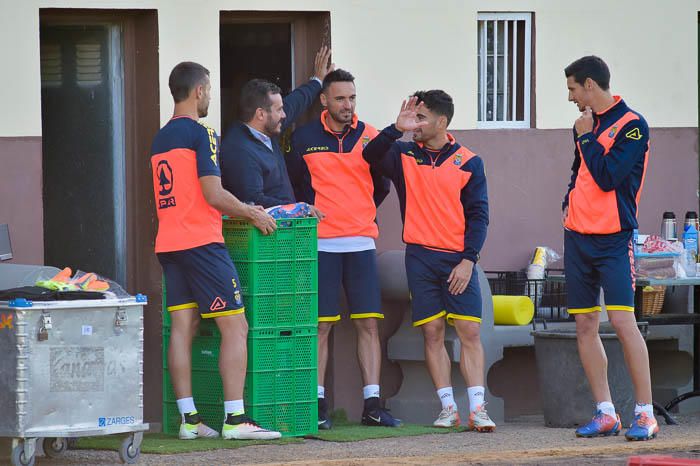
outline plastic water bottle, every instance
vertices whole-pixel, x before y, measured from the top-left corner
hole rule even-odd
[[[685,224],[683,241],[685,250],[690,252],[694,260],[696,260],[698,252],[698,231],[693,223]]]

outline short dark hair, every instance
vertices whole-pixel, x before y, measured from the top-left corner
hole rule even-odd
[[[261,79],[256,78],[245,83],[241,90],[239,106],[239,116],[242,122],[249,122],[254,116],[257,109],[262,108],[269,111],[272,104],[269,94],[281,94],[281,90],[279,86],[271,82]]]
[[[169,88],[176,104],[187,99],[194,88],[202,83],[210,74],[209,70],[197,63],[193,62],[181,62],[174,67],[169,76]]]
[[[602,90],[608,90],[610,82],[610,72],[608,66],[601,58],[592,55],[590,56],[585,56],[575,61],[566,67],[564,71],[567,78],[574,76],[575,82],[583,85],[586,79],[590,78],[597,83]]]
[[[447,117],[447,124],[449,125],[454,114],[454,105],[452,97],[443,90],[430,90],[428,91],[416,91],[413,95],[418,98],[418,103],[423,102],[426,107],[433,112],[439,115]]]
[[[327,74],[323,80],[322,87],[322,91],[325,91],[332,83],[337,82],[350,82],[354,83],[355,78],[351,73],[345,70],[341,69],[336,69]]]

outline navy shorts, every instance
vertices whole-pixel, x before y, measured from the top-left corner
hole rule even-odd
[[[220,243],[213,243],[190,249],[156,254],[163,270],[167,292],[166,297],[166,305],[169,312],[197,307],[202,318],[211,318],[229,315],[241,314],[245,311],[241,293],[238,274],[225,246]]]
[[[453,324],[455,320],[465,320],[481,323],[482,303],[478,276],[475,269],[469,283],[463,294],[453,295],[448,291],[449,285],[447,281],[452,270],[462,261],[463,257],[458,253],[431,250],[415,245],[407,245],[405,259],[407,278],[412,300],[412,318],[414,328],[439,318],[445,317],[448,323]]]
[[[376,260],[376,251],[374,249],[356,252],[336,253],[318,251],[319,311],[319,322],[335,322],[341,320],[340,303],[340,289],[342,284],[350,312],[350,319],[367,318],[384,318],[381,308],[380,288]]]
[[[577,314],[601,311],[599,299],[600,288],[603,288],[606,310],[634,311],[635,280],[634,275],[634,260],[631,231],[623,231],[615,234],[593,235],[582,234],[565,229],[565,247],[564,254],[568,307],[569,314]]]

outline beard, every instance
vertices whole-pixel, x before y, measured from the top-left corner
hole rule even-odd
[[[349,112],[345,113],[344,111],[336,112],[331,112],[329,111],[331,118],[337,122],[346,125],[351,123],[353,118],[353,112]]]
[[[276,136],[280,134],[281,132],[281,127],[280,122],[281,124],[282,120],[274,121],[270,119],[268,119],[265,124],[264,128],[265,132],[268,136]]]
[[[203,118],[207,116],[208,114],[208,104],[205,105],[197,108],[197,111],[199,118]]]

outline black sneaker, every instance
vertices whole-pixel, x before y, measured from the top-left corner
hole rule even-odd
[[[332,428],[332,422],[329,415],[328,410],[328,405],[325,398],[318,398],[318,428],[322,430],[327,430]]]
[[[365,400],[365,406],[363,411],[361,423],[364,425],[369,426],[399,427],[402,425],[402,421],[393,417],[387,409],[381,408],[379,401],[379,398],[374,397]]]

